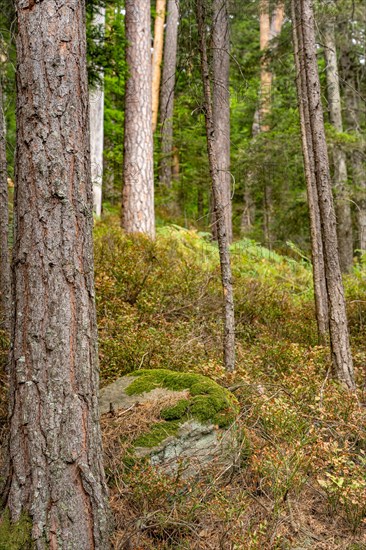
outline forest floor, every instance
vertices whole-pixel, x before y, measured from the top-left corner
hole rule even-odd
[[[103,418],[107,473],[111,490],[111,502],[116,521],[115,549],[316,549],[366,549],[366,411],[365,407],[366,265],[359,262],[345,280],[353,353],[359,391],[357,395],[346,393],[332,377],[328,347],[318,346],[312,292],[311,264],[296,247],[289,248],[289,256],[281,256],[248,240],[237,242],[232,247],[236,315],[237,367],[235,374],[227,374],[222,367],[221,291],[218,252],[206,235],[172,226],[159,229],[155,244],[143,237],[126,237],[119,228],[118,220],[110,219],[96,227],[96,280],[102,385],[137,368],[164,368],[207,375],[226,387],[233,389],[242,409],[233,429],[240,430],[242,444],[230,469],[212,465],[196,479],[189,480],[163,475],[150,467],[128,466],[122,459],[131,431],[143,432],[154,418],[155,410],[148,419],[137,409],[113,419]]]
[[[131,433],[142,433],[157,414],[152,408],[147,418],[137,407],[116,418],[102,417],[106,468],[115,523],[114,549],[211,549],[215,550],[254,549],[339,549],[366,550],[366,411],[365,378],[366,356],[366,263],[359,262],[345,280],[352,345],[358,388],[357,395],[346,393],[332,377],[328,347],[318,346],[312,294],[311,263],[293,246],[286,257],[268,250],[246,239],[232,245],[236,316],[237,368],[235,374],[227,374],[222,367],[221,289],[218,251],[207,235],[173,226],[160,228],[154,243],[143,237],[128,237],[120,231],[118,219],[111,216],[95,228],[96,289],[102,386],[137,368],[163,368],[203,374],[232,389],[240,404],[239,418],[233,428],[241,433],[241,445],[230,469],[213,464],[197,478],[189,480],[165,475],[147,466],[132,465],[122,459]],[[6,416],[4,385],[0,384],[0,421]]]

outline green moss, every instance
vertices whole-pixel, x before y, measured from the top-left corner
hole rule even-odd
[[[191,402],[187,399],[183,399],[178,401],[175,405],[166,408],[161,411],[160,416],[165,420],[171,420],[182,419],[187,413]]]
[[[211,422],[225,428],[234,420],[238,410],[238,405],[235,397],[226,389],[220,386],[212,380],[202,375],[190,373],[175,372],[164,369],[153,369],[151,370],[141,370],[130,374],[136,378],[126,390],[127,395],[139,394],[151,391],[155,388],[164,388],[176,391],[189,390],[189,398],[180,400],[176,405],[162,410],[161,417],[167,420],[181,420],[187,416],[192,417],[202,422]]]
[[[141,435],[134,441],[134,446],[141,447],[153,447],[158,445],[165,439],[170,436],[178,434],[177,433],[180,425],[180,421],[176,420],[177,421],[172,421],[157,423],[152,426],[149,432]]]
[[[34,547],[31,537],[32,522],[27,514],[22,514],[19,520],[15,523],[11,523],[9,510],[7,508],[0,519],[0,550],[32,550]]]

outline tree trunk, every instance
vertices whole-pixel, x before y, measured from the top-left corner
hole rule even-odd
[[[102,209],[102,193],[103,171],[103,156],[104,134],[104,90],[102,85],[97,87],[89,92],[90,114],[90,141],[91,163],[91,173],[93,188],[93,195],[94,211],[97,217],[100,218]],[[105,23],[105,8],[100,6],[99,11],[93,18],[93,25],[100,26],[104,29]],[[102,79],[103,75],[101,72],[100,76]]]
[[[229,371],[235,370],[235,330],[234,307],[232,278],[230,261],[229,246],[226,231],[224,200],[222,195],[220,181],[221,183],[220,173],[218,168],[212,98],[205,29],[206,27],[204,0],[197,0],[197,17],[202,78],[204,98],[204,107],[206,126],[208,156],[212,186],[216,219],[221,272],[224,300],[224,362],[225,368]]]
[[[14,321],[12,329],[12,349],[10,369],[10,406],[9,477],[6,490],[6,503],[14,522],[25,512],[32,519],[32,537],[37,550],[65,548],[83,550],[108,549],[107,516],[107,490],[104,477],[101,438],[99,425],[97,332],[94,297],[92,228],[92,192],[89,149],[89,120],[86,64],[85,3],[67,0],[61,5],[55,0],[27,4],[22,0],[17,0],[17,136],[13,266]]]
[[[152,123],[153,133],[156,129],[158,117],[161,73],[161,66],[163,54],[164,30],[165,13],[166,5],[166,0],[156,0],[156,15],[154,25],[154,44],[153,49],[152,72]]]
[[[335,198],[335,205],[341,270],[346,273],[351,269],[353,262],[353,243],[352,226],[351,205],[348,188],[348,178],[347,171],[346,154],[342,147],[334,144],[333,153],[334,177],[333,186]],[[342,111],[339,80],[335,36],[335,24],[334,19],[330,17],[324,27],[324,39],[326,67],[328,105],[330,118],[330,122],[337,132],[343,132]]]
[[[315,307],[318,331],[319,343],[324,344],[326,341],[329,328],[328,309],[328,302],[326,282],[320,216],[318,197],[315,177],[314,156],[311,132],[309,108],[309,104],[307,94],[305,74],[304,57],[301,53],[303,51],[302,34],[298,30],[299,19],[298,8],[295,8],[295,0],[292,0],[293,39],[295,64],[296,68],[296,83],[299,109],[302,144],[309,213],[312,258]]]
[[[346,131],[351,131],[358,137],[358,144],[354,148],[350,156],[352,171],[352,179],[354,199],[357,208],[358,242],[359,250],[366,251],[366,164],[365,160],[366,156],[366,152],[365,141],[360,130],[360,119],[361,107],[360,96],[355,76],[355,67],[351,60],[348,49],[343,49],[341,52],[340,62],[343,80],[345,84],[344,88],[345,108],[345,115]],[[347,36],[348,41],[352,41],[352,36]]]
[[[229,244],[232,242],[232,208],[231,185],[230,162],[230,104],[229,81],[230,58],[229,57],[230,44],[229,31],[229,20],[227,0],[213,0],[213,24],[212,28],[213,68],[213,114],[214,134],[216,153],[224,210],[227,240]]]
[[[270,128],[268,124],[267,118],[270,111],[270,99],[271,93],[272,75],[268,65],[268,61],[264,53],[261,60],[260,89],[259,125],[260,131],[263,132],[269,131]],[[260,0],[260,49],[263,53],[267,50],[270,38],[270,25],[269,0]]]
[[[155,233],[154,201],[153,146],[152,119],[151,103],[152,99],[151,70],[150,19],[150,3],[143,0],[126,0],[125,4],[126,50],[126,60],[129,72],[126,83],[125,98],[124,164],[124,182],[122,198],[122,225],[127,233],[145,233],[154,239]]]
[[[302,40],[303,48],[300,55],[304,57],[304,75],[309,106],[310,122],[314,159],[315,178],[317,187],[321,223],[329,313],[329,320],[332,360],[335,374],[341,382],[351,390],[355,389],[352,358],[350,347],[343,285],[339,261],[335,214],[331,186],[327,148],[326,142],[321,97],[321,92],[316,54],[316,48],[312,0],[299,0],[299,9],[298,32],[302,34]]]
[[[0,328],[8,332],[10,323],[10,264],[9,259],[8,236],[9,225],[8,202],[7,164],[6,159],[6,142],[5,119],[3,111],[2,88],[2,84],[0,79]]]
[[[170,187],[172,182],[173,146],[173,119],[174,97],[176,68],[177,50],[179,11],[179,0],[168,0],[168,6],[166,24],[166,29],[163,70],[162,75],[161,96],[160,101],[161,105],[160,110],[161,138],[161,160],[159,170],[159,182],[165,186]]]

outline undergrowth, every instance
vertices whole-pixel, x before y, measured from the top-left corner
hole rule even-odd
[[[137,433],[144,433],[146,419],[134,417],[134,410],[123,415],[123,425],[118,428],[115,419],[105,418],[107,468],[111,490],[111,501],[116,521],[114,548],[179,549],[291,549],[296,547],[318,549],[366,549],[366,442],[364,397],[366,267],[360,263],[345,280],[348,311],[354,359],[359,390],[357,396],[346,393],[332,377],[328,348],[317,345],[312,292],[311,267],[305,257],[283,257],[246,240],[232,246],[237,328],[237,370],[234,376],[225,373],[222,367],[221,287],[217,246],[198,233],[173,226],[160,229],[154,243],[143,237],[125,236],[112,219],[96,227],[96,277],[102,384],[137,369],[172,369],[180,372],[205,374],[233,391],[239,402],[240,410],[235,428],[245,435],[245,444],[230,467],[224,470],[215,463],[197,479],[187,480],[179,474],[170,478],[148,466],[123,461],[123,441],[127,440],[132,425]]]

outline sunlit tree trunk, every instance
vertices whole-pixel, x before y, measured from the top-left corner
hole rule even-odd
[[[201,72],[204,96],[204,107],[206,127],[208,156],[214,203],[215,212],[217,223],[217,235],[219,251],[224,301],[224,362],[225,368],[229,371],[235,370],[235,329],[234,308],[233,289],[228,239],[227,239],[225,218],[224,201],[221,189],[221,182],[218,164],[216,146],[212,96],[206,39],[206,21],[204,0],[197,0],[197,17],[201,66]]]
[[[143,0],[126,0],[125,4],[126,52],[126,59],[129,73],[126,81],[125,100],[124,165],[123,163],[124,175],[122,201],[122,226],[129,233],[144,233],[153,238],[155,234],[154,200],[153,148],[152,115],[151,105],[152,99],[151,65],[150,22],[150,3]]]
[[[222,194],[226,227],[226,232],[228,243],[232,243],[232,209],[231,186],[230,161],[230,104],[229,81],[230,58],[229,55],[230,46],[229,31],[229,18],[227,0],[213,0],[212,50],[213,76],[213,113],[214,135],[221,189]],[[216,218],[212,222],[217,223]]]
[[[154,25],[154,43],[153,48],[152,71],[152,126],[154,132],[157,125],[159,106],[160,85],[161,75],[161,66],[163,55],[164,31],[166,0],[156,0],[156,15]]]
[[[343,285],[339,261],[335,214],[332,194],[327,147],[325,135],[321,96],[321,91],[317,64],[313,8],[311,0],[300,0],[296,2],[297,17],[294,23],[301,37],[302,48],[299,52],[304,64],[304,88],[308,102],[313,155],[314,155],[314,171],[317,190],[321,223],[323,249],[329,312],[329,325],[332,359],[334,371],[339,380],[351,390],[355,389],[352,358],[350,346]]]
[[[335,199],[335,203],[340,261],[341,268],[343,272],[349,271],[353,263],[353,245],[352,226],[351,205],[348,187],[347,162],[346,153],[342,147],[334,144],[333,151],[334,179],[333,184]],[[343,132],[342,111],[335,37],[335,23],[333,17],[329,16],[324,28],[324,50],[326,62],[327,92],[330,121],[337,132]]]
[[[98,356],[93,274],[92,211],[93,198],[90,171],[89,140],[89,116],[86,63],[85,6],[83,1],[66,0],[61,4],[55,0],[26,4],[17,0],[17,138],[14,219],[13,279],[14,315],[10,369],[10,388],[9,411],[10,435],[8,454],[9,476],[5,491],[5,503],[14,522],[25,512],[32,520],[32,538],[36,550],[55,549],[101,550],[109,548],[107,526],[107,490],[104,477],[98,402]]]
[[[90,90],[89,94],[90,112],[90,142],[91,164],[91,174],[93,186],[93,195],[94,211],[98,219],[101,215],[102,207],[103,160],[104,130],[104,92],[103,85],[99,85],[94,90]],[[105,23],[105,8],[100,6],[99,11],[93,18],[93,24],[104,29]],[[103,78],[102,72],[99,77]]]
[[[6,150],[6,142],[5,121],[3,109],[2,88],[2,83],[0,79],[0,328],[8,332],[10,319],[10,268],[8,242],[9,219],[8,208],[8,192],[7,173]]]
[[[316,315],[318,330],[319,342],[323,344],[326,342],[329,328],[328,311],[328,303],[321,227],[319,206],[315,175],[314,156],[310,122],[309,104],[307,96],[303,50],[302,33],[298,32],[298,12],[295,8],[295,0],[292,0],[293,35],[294,53],[296,71],[296,82],[300,119],[302,145],[309,212],[313,273],[314,294]]]
[[[176,74],[177,45],[178,35],[179,7],[179,0],[168,0],[166,23],[166,29],[161,91],[160,106],[161,146],[161,159],[159,169],[159,182],[167,187],[171,186],[172,178],[172,171],[174,163],[173,138],[173,121],[174,97]]]

